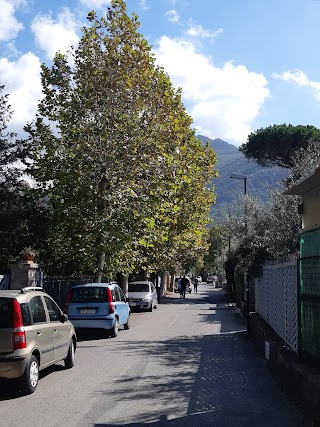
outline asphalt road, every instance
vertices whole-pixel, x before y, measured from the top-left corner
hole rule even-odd
[[[245,323],[234,307],[226,302],[222,291],[202,283],[198,289],[198,294],[187,294],[186,299],[166,298],[153,313],[134,313],[130,330],[120,330],[117,339],[105,338],[101,335],[86,334],[79,337],[75,368],[66,371],[62,364],[58,364],[42,373],[38,388],[33,395],[21,396],[5,381],[0,381],[0,427],[58,427],[99,427],[125,425],[133,426],[147,424],[177,426],[202,426],[291,427],[303,425],[300,412],[279,389],[276,382],[267,369],[265,360],[256,353],[253,345],[244,333]]]

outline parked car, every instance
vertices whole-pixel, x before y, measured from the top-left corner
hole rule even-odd
[[[207,284],[212,283],[214,282],[214,278],[213,275],[208,275],[206,280]]]
[[[158,304],[158,299],[156,289],[153,283],[148,281],[136,281],[128,283],[128,299],[131,309],[143,309],[152,312],[153,308],[157,308]]]
[[[71,288],[68,294],[66,308],[69,320],[73,323],[75,329],[103,329],[107,330],[111,337],[117,337],[119,326],[123,325],[126,330],[130,328],[130,315],[131,313],[129,305],[120,287],[115,283],[90,283],[75,286]]]
[[[39,371],[64,359],[65,368],[73,368],[77,341],[74,327],[51,297],[41,288],[29,287],[18,290],[0,290],[0,377],[11,379],[19,379],[20,387],[24,394],[31,394],[36,390],[39,379]]]
[[[179,284],[179,280],[181,280],[181,277],[177,277],[175,280],[174,285],[174,292],[180,292],[180,288],[178,282]],[[191,293],[192,291],[191,285],[191,281],[189,277],[187,275],[186,278],[187,278],[189,283],[187,284],[186,291],[187,292]]]

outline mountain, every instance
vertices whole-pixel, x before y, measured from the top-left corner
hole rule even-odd
[[[283,168],[275,167],[268,168],[257,165],[255,162],[247,160],[237,147],[220,139],[213,139],[200,135],[196,135],[203,143],[208,142],[215,152],[217,156],[217,162],[215,167],[219,172],[220,176],[214,179],[215,191],[217,195],[216,202],[212,207],[211,211],[211,215],[214,220],[218,222],[229,213],[233,213],[237,212],[239,205],[239,198],[244,192],[244,179],[231,179],[230,175],[234,174],[247,175],[247,194],[252,195],[264,202],[268,201],[269,194],[267,186],[278,187],[287,174],[287,170]]]

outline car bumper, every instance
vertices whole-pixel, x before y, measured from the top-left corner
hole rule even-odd
[[[114,323],[114,318],[108,319],[109,318],[99,319],[74,319],[69,317],[68,319],[71,321],[75,328],[76,329],[110,329],[113,327]]]
[[[13,379],[18,378],[22,376],[26,368],[28,362],[28,358],[26,356],[6,357],[1,357],[0,355],[0,377],[2,378]]]
[[[130,310],[131,309],[149,309],[152,304],[152,301],[129,301]]]

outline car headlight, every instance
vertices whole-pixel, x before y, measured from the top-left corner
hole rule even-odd
[[[150,301],[150,297],[146,297],[142,299],[143,302],[147,302]]]

